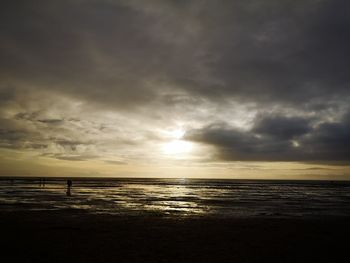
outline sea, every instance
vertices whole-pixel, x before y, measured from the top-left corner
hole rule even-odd
[[[247,217],[298,218],[350,217],[350,182],[342,181],[300,181],[242,180],[211,180],[189,179],[133,179],[125,178],[121,179],[73,178],[71,187],[66,186],[68,178],[0,178],[0,208],[1,212],[10,211],[67,211],[84,212],[94,214],[108,214],[124,216],[153,216],[178,218],[193,217],[237,218]]]

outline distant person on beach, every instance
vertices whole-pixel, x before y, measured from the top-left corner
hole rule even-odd
[[[71,196],[71,190],[72,184],[72,180],[67,180],[67,193],[66,191],[67,196]]]
[[[40,188],[41,187],[45,187],[45,178],[40,178],[39,183]]]

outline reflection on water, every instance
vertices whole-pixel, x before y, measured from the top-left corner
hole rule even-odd
[[[126,215],[145,215],[149,214],[163,216],[193,216],[240,217],[262,216],[287,217],[309,216],[313,217],[324,216],[350,216],[350,183],[342,182],[333,183],[327,182],[260,181],[208,180],[174,180],[166,179],[158,180],[154,179],[82,180],[74,180],[74,184],[70,189],[71,195],[66,194],[67,185],[65,180],[54,180],[46,179],[45,184],[36,180],[0,180],[0,209],[5,210],[50,210],[69,209],[82,210],[92,213],[104,213]]]

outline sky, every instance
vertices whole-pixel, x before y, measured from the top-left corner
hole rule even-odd
[[[232,178],[261,179],[311,179],[350,180],[350,2],[346,0],[237,0],[233,1],[185,0],[35,0],[3,0],[0,11],[0,176],[84,176]]]

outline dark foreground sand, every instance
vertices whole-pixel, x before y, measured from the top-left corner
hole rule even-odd
[[[134,217],[130,218],[104,215],[89,215],[84,213],[68,211],[62,212],[0,212],[1,236],[1,262],[134,262],[350,262],[350,235],[349,220],[345,218],[321,219],[316,220],[306,219],[203,219],[167,219],[156,217]]]

